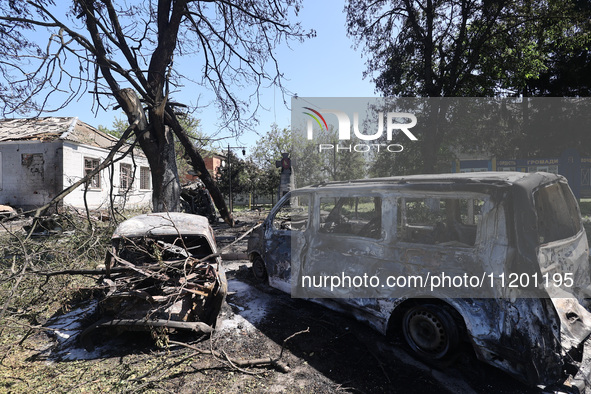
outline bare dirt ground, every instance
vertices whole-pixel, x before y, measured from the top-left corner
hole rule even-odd
[[[0,341],[0,392],[104,392],[245,393],[326,393],[345,392],[380,393],[535,393],[540,391],[525,386],[500,371],[478,362],[469,351],[459,357],[455,364],[441,370],[431,368],[410,356],[399,343],[388,343],[384,337],[361,323],[308,301],[295,299],[268,286],[255,283],[248,260],[224,261],[229,287],[227,300],[212,338],[196,338],[188,334],[171,336],[173,340],[184,342],[204,351],[214,350],[224,356],[218,358],[181,346],[158,347],[148,333],[129,332],[116,336],[112,333],[94,338],[96,348],[91,352],[81,348],[75,338],[93,306],[87,295],[72,303],[71,311],[63,310],[29,330],[29,335],[20,336],[7,329]],[[251,213],[238,215],[238,225],[232,229],[221,223],[214,226],[220,248],[264,219],[264,214]],[[285,339],[301,331],[306,331],[287,340],[281,361],[289,367],[290,372],[285,373],[272,368],[237,368],[225,359],[251,359],[279,356]],[[245,253],[246,238],[224,252]]]

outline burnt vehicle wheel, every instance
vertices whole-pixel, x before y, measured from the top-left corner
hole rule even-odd
[[[252,263],[252,270],[255,280],[260,283],[266,283],[268,280],[268,276],[264,261],[261,257],[257,255],[253,260]]]
[[[405,342],[416,355],[425,361],[437,364],[444,364],[451,361],[458,349],[459,337],[457,327],[452,317],[443,305],[423,304],[410,306],[404,313],[402,319],[402,332]]]

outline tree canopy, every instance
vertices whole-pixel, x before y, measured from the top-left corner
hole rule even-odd
[[[576,96],[587,96],[591,87],[591,81],[588,76],[591,38],[591,8],[588,3],[571,0],[539,0],[529,1],[483,0],[425,1],[385,0],[370,1],[350,0],[346,7],[349,34],[367,57],[367,70],[365,75],[375,82],[377,91],[385,96],[411,97],[497,97],[571,95]],[[434,106],[426,120],[427,126],[419,139],[420,151],[397,156],[397,167],[423,172],[432,172],[438,170],[437,158],[450,158],[445,155],[449,147],[460,142],[466,135],[449,134],[444,125],[448,113]],[[422,164],[419,170],[416,165],[399,165],[406,158]]]
[[[115,105],[124,111],[140,146],[149,160],[153,182],[153,210],[179,210],[179,179],[175,159],[173,132],[186,150],[192,165],[210,191],[222,216],[230,222],[231,217],[199,154],[186,134],[178,116],[178,108],[186,110],[187,103],[175,103],[173,97],[182,89],[208,90],[215,95],[221,121],[236,133],[251,124],[259,104],[259,90],[262,84],[275,84],[282,88],[282,75],[273,53],[275,46],[313,36],[314,31],[306,31],[293,19],[300,7],[300,0],[241,0],[237,1],[155,0],[137,2],[109,0],[73,0],[65,13],[50,0],[25,1],[0,0],[0,42],[4,49],[0,54],[0,84],[1,110],[3,115],[63,108],[72,100],[90,91],[94,97],[97,111]],[[190,57],[196,65],[191,73],[181,72],[177,66],[180,57]],[[65,93],[56,104],[52,96]],[[44,41],[38,36],[42,33],[47,33]],[[246,91],[247,98],[237,93]]]

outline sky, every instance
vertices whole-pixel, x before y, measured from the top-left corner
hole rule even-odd
[[[353,40],[346,35],[346,16],[343,10],[346,2],[337,0],[303,0],[303,5],[298,18],[304,29],[316,29],[317,36],[306,41],[276,48],[275,54],[278,59],[280,70],[285,76],[284,85],[290,93],[302,97],[374,97],[374,86],[368,78],[364,79],[365,59],[361,57],[361,51],[352,49]],[[241,137],[224,139],[221,145],[253,147],[275,122],[281,128],[290,126],[290,109],[285,107],[280,90],[272,87],[262,90],[262,107],[257,113],[260,123],[255,132],[245,132]],[[115,117],[124,118],[122,112],[114,110],[102,111],[95,115],[91,108],[93,99],[86,93],[82,100],[70,103],[65,109],[53,114],[48,113],[43,116],[76,116],[81,120],[95,127],[102,125],[110,128]],[[218,116],[213,105],[194,114],[201,122],[201,129],[208,135],[218,130],[217,138],[230,137],[231,131],[219,129],[217,122]],[[194,89],[186,89],[175,96],[175,101],[191,103],[196,102]],[[291,97],[287,96],[286,100],[289,106]]]

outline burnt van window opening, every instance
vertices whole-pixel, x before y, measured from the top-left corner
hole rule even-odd
[[[284,230],[303,231],[307,229],[309,222],[309,196],[305,195],[300,195],[296,196],[293,196],[287,201],[283,205],[276,213],[272,223],[274,228],[278,230]]]
[[[478,199],[440,198],[422,197],[420,198],[400,198],[397,205],[398,212],[397,239],[401,241],[425,244],[447,244],[451,242],[461,246],[475,246],[477,227],[481,219],[481,211],[485,201]]]
[[[374,238],[378,239],[381,238],[382,199],[379,197],[365,196],[363,197],[343,197],[339,198],[331,197],[324,197],[320,199],[320,232],[326,233],[354,235],[362,237]]]
[[[538,226],[538,231],[539,243],[543,244],[572,237],[576,235],[581,229],[581,224],[577,208],[577,204],[567,185],[557,182],[542,187],[536,190],[533,194]]]

